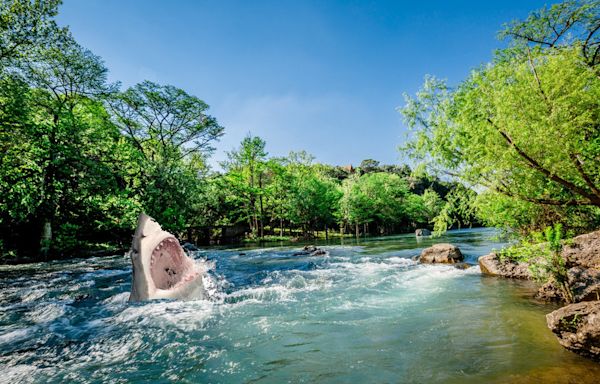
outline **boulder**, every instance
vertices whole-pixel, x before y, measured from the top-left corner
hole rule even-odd
[[[431,235],[431,231],[427,229],[416,229],[415,234],[417,236],[429,236]]]
[[[508,260],[500,260],[498,256],[494,253],[479,257],[478,262],[482,273],[487,275],[498,276],[509,278],[527,279],[531,279],[532,277],[528,264],[523,262],[516,262]]]
[[[563,248],[562,255],[565,259],[568,267],[579,266],[585,268],[595,268],[600,269],[600,230],[575,237],[567,244]]]
[[[591,268],[573,267],[568,270],[568,278],[569,284],[572,290],[574,302],[591,301],[600,300],[600,269]],[[564,302],[564,295],[552,282],[548,282],[541,287],[536,294],[536,298],[545,301],[553,301]]]
[[[453,264],[462,261],[464,258],[459,248],[451,244],[445,243],[435,244],[434,246],[424,249],[419,258],[420,263],[448,263]]]
[[[584,302],[568,305],[546,315],[547,324],[550,329],[557,337],[561,345],[567,349],[581,355],[595,360],[600,361],[600,301],[596,301]]]

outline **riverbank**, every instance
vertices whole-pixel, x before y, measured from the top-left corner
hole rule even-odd
[[[547,243],[533,246],[533,253],[526,257],[517,255],[509,258],[501,254],[493,253],[481,257],[477,260],[483,274],[513,279],[538,280],[544,283],[534,295],[538,299],[547,302],[560,303],[563,307],[547,314],[547,325],[557,337],[561,345],[571,351],[600,362],[600,230],[566,240],[555,253],[544,256],[550,247]],[[540,268],[550,268],[547,276],[540,274]],[[524,247],[523,252],[532,252]]]

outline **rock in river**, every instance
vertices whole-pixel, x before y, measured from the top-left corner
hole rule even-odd
[[[307,255],[314,256],[319,256],[328,255],[327,251],[317,247],[313,245],[307,245],[300,251],[293,254],[293,256],[303,256]]]
[[[561,345],[570,350],[581,355],[600,361],[600,301],[591,301],[573,304],[563,307],[551,313],[546,316],[548,326],[558,338]]]
[[[416,229],[415,234],[417,236],[429,236],[431,235],[431,231],[427,229]]]
[[[508,260],[501,261],[495,253],[491,253],[491,254],[479,257],[478,262],[482,273],[487,275],[498,276],[509,278],[528,279],[532,277],[528,267],[530,266],[526,263],[520,262],[516,262]]]
[[[424,249],[419,258],[420,263],[449,263],[453,264],[463,260],[464,258],[459,248],[451,244],[445,243],[436,244],[431,247]]]

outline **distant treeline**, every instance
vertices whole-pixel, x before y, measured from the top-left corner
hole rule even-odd
[[[313,163],[313,158],[305,152],[293,152],[286,158],[268,158],[265,149],[265,143],[261,138],[248,136],[242,142],[238,149],[227,154],[229,160],[222,164],[225,173],[209,175],[204,181],[206,191],[201,206],[203,210],[197,215],[198,225],[224,225],[242,223],[247,225],[249,237],[263,238],[267,235],[290,236],[294,233],[303,237],[312,237],[315,231],[324,231],[326,237],[331,230],[340,233],[379,235],[411,231],[418,227],[428,227],[443,211],[448,218],[447,223],[454,226],[471,225],[475,222],[472,212],[462,209],[460,204],[465,196],[476,194],[457,182],[445,182],[430,176],[413,177],[409,166],[380,166],[378,162],[371,159],[365,160],[356,169],[351,166],[344,167]]]
[[[210,172],[206,161],[224,128],[208,113],[206,103],[178,88],[146,81],[125,90],[107,82],[107,70],[100,58],[78,44],[67,29],[58,27],[54,21],[61,1],[1,0],[0,5],[0,252],[4,261],[80,255],[84,251],[99,251],[128,246],[137,215],[143,210],[154,217],[168,230],[183,236],[198,229],[241,226],[250,238],[284,234],[292,229],[295,236],[308,236],[317,230],[380,234],[407,230],[428,225],[433,218],[444,212],[457,223],[471,223],[471,216],[453,207],[457,190],[471,192],[459,184],[442,182],[430,177],[412,178],[408,167],[380,166],[375,161],[365,161],[356,170],[317,164],[306,153],[295,153],[284,159],[267,158],[264,141],[257,137],[246,137],[238,149],[230,153],[222,174]]]

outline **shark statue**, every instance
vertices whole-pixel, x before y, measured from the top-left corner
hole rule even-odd
[[[207,297],[202,278],[205,271],[192,259],[188,256],[180,245],[178,240],[170,233],[163,230],[157,222],[142,212],[139,217],[130,252],[132,264],[132,286],[129,301],[141,301],[155,299],[183,299],[188,298],[199,299]]]

